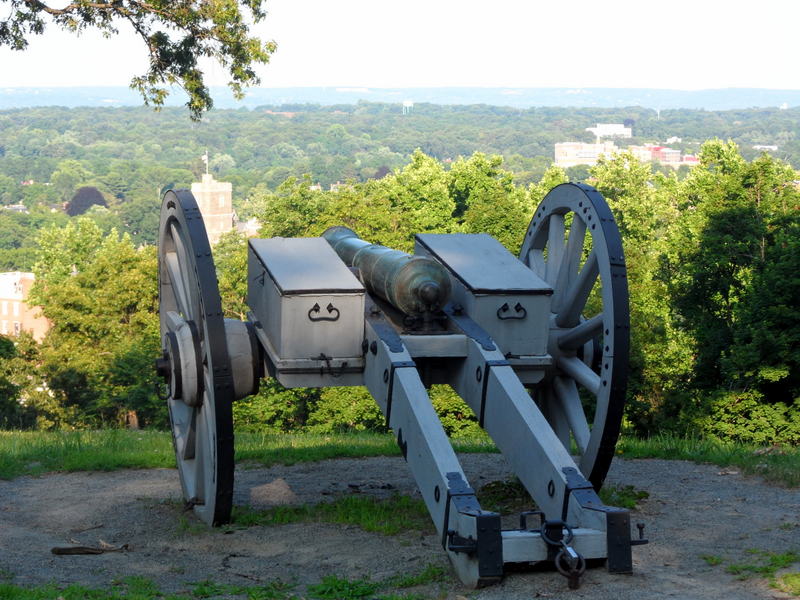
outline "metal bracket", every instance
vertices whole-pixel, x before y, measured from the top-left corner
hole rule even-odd
[[[506,360],[486,360],[483,370],[479,366],[476,372],[476,377],[478,382],[482,382],[482,388],[480,401],[479,420],[479,426],[483,428],[484,422],[486,400],[488,388],[489,374],[492,367],[501,366],[510,366],[510,363]]]
[[[387,346],[390,352],[395,353],[401,353],[404,348],[402,340],[398,334],[386,321],[380,312],[372,312],[368,307],[365,317],[369,322],[372,328],[378,336]]]
[[[473,489],[467,485],[460,473],[451,471],[447,475],[448,484],[442,533],[442,545],[445,550],[477,556],[479,578],[501,577],[503,573],[503,562],[501,520],[500,514],[481,510]],[[456,530],[448,529],[451,500],[459,514],[474,517],[476,524],[477,539],[461,537]]]
[[[458,329],[467,336],[473,339],[486,351],[492,351],[496,350],[496,346],[488,333],[483,330],[479,325],[463,312],[463,307],[455,303],[449,303],[443,310]]]
[[[574,497],[581,507],[585,509],[605,513],[606,517],[607,552],[607,567],[609,572],[616,573],[632,573],[632,544],[630,526],[630,513],[626,510],[604,505],[597,495],[593,487],[578,470],[572,467],[566,467],[561,470],[566,476],[566,485],[562,515],[566,519],[570,495]]]
[[[386,407],[386,427],[390,429],[390,421],[393,397],[394,379],[395,371],[399,368],[416,368],[416,364],[412,361],[395,361],[390,364],[390,368],[384,371],[384,382],[388,384]]]

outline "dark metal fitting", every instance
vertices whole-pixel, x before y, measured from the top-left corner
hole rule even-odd
[[[540,534],[543,541],[550,546],[556,546],[560,547],[564,544],[569,544],[574,538],[574,532],[571,526],[561,520],[549,520],[542,523]]]
[[[461,536],[454,530],[448,530],[447,535],[448,542],[447,549],[455,553],[465,553],[469,555],[473,554],[477,552],[477,541],[471,537],[465,538]]]
[[[170,358],[168,353],[164,351],[161,357],[155,360],[155,366],[156,374],[160,377],[164,378],[168,378],[170,374]]]
[[[630,546],[643,545],[650,543],[648,539],[644,538],[644,534],[645,524],[643,523],[637,523],[636,526],[637,527],[639,536],[638,539],[631,539]]]
[[[524,531],[528,530],[527,523],[527,516],[533,516],[538,515],[540,518],[540,528],[545,522],[545,513],[542,511],[530,510],[532,511],[525,511],[519,514],[520,520],[520,530]]]

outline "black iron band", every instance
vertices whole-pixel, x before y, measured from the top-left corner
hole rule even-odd
[[[502,359],[500,360],[487,360],[482,371],[482,387],[480,403],[479,418],[479,426],[483,427],[484,423],[486,402],[490,371],[492,367],[505,366],[511,366],[507,360]]]
[[[388,387],[386,405],[386,427],[390,429],[390,421],[393,398],[394,377],[396,369],[403,368],[416,368],[416,364],[412,361],[396,361],[391,363],[388,373]]]

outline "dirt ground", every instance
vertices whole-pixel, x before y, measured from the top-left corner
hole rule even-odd
[[[116,578],[139,574],[154,580],[164,592],[186,590],[189,583],[204,580],[241,585],[264,583],[276,578],[296,580],[300,585],[319,582],[323,576],[382,579],[393,575],[418,573],[431,563],[450,569],[436,537],[412,532],[390,537],[368,533],[354,526],[303,524],[241,529],[228,533],[203,528],[181,514],[180,484],[175,470],[158,469],[96,473],[52,474],[0,482],[0,575],[19,585],[81,583],[93,587],[106,587]],[[588,570],[578,591],[567,590],[566,580],[555,572],[511,573],[499,584],[482,590],[467,590],[452,576],[447,581],[411,591],[430,597],[486,599],[571,598],[614,599],[671,598],[737,600],[786,597],[758,577],[741,581],[725,571],[725,564],[753,562],[752,548],[776,553],[800,549],[800,490],[777,487],[721,467],[663,460],[616,460],[607,481],[622,485],[630,484],[651,494],[632,515],[632,522],[644,521],[651,544],[634,548],[634,575],[610,575],[602,567]],[[352,492],[379,496],[416,493],[414,483],[402,458],[341,459],[335,461],[237,471],[235,503],[259,508],[290,503],[314,503]],[[500,455],[462,455],[462,462],[473,487],[511,476]],[[71,540],[94,546],[100,540],[113,545],[128,544],[128,551],[97,555],[59,556],[51,554],[51,547],[68,545]],[[705,555],[719,557],[725,562],[714,567],[701,558]]]

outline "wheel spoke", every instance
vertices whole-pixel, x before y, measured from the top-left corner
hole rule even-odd
[[[603,313],[601,313],[581,323],[572,329],[560,334],[558,341],[558,345],[560,349],[568,351],[575,351],[587,342],[600,335],[603,328]]]
[[[579,321],[581,313],[586,305],[587,300],[596,281],[599,273],[599,266],[596,253],[592,250],[587,260],[563,301],[563,305],[556,318],[556,324],[560,327],[573,327],[577,325]]]
[[[188,254],[179,230],[174,224],[170,224],[170,229],[176,249],[175,253],[178,261],[178,272],[183,283],[184,297],[188,312],[183,316],[188,320],[197,320],[199,314],[194,299],[190,277],[191,270],[188,263],[191,259],[191,255]]]
[[[528,265],[534,272],[537,275],[542,279],[546,279],[546,272],[547,268],[542,249],[531,249],[528,253]]]
[[[213,427],[213,419],[209,421],[211,407],[207,406],[207,399],[204,393],[204,404],[197,410],[198,416],[198,428],[202,434],[198,439],[195,463],[195,476],[198,483],[196,492],[198,504],[204,504],[207,500],[207,490],[214,490],[215,471],[208,466],[214,464],[214,446],[216,442],[216,437]]]
[[[173,251],[164,255],[164,259],[173,293],[176,300],[178,312],[187,320],[192,319],[186,294],[186,289],[184,288],[185,282],[180,273],[180,267],[177,256]]]
[[[579,451],[582,455],[586,450],[590,439],[590,431],[577,388],[574,380],[559,376],[554,379],[554,390],[568,422]]]
[[[186,432],[183,438],[184,442],[182,455],[184,460],[190,460],[195,458],[196,454],[197,426],[197,415],[198,409],[195,407],[191,409],[192,413],[187,425],[188,425]]]
[[[576,278],[582,256],[586,230],[586,223],[575,215],[570,229],[565,252],[561,262],[556,281],[552,302],[553,312],[559,312],[564,294],[570,287]]]
[[[598,395],[602,385],[601,378],[582,361],[576,357],[563,357],[558,360],[558,365],[562,370],[594,395]]]
[[[547,246],[548,252],[546,265],[545,280],[552,285],[555,285],[557,276],[562,260],[564,252],[564,234],[565,232],[563,215],[557,214],[552,214],[549,219],[548,240]]]

